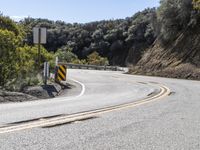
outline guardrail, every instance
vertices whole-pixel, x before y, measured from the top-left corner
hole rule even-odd
[[[68,68],[75,69],[86,69],[91,70],[89,69],[94,70],[103,70],[118,71],[122,71],[127,72],[128,70],[128,68],[121,67],[115,66],[105,66],[91,65],[76,64],[67,63],[59,62],[58,63],[58,64],[63,65],[67,65]]]

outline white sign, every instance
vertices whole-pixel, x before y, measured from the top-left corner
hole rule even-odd
[[[36,44],[40,44],[38,43],[42,44],[46,44],[46,40],[47,30],[46,28],[42,28],[34,27],[33,30],[33,42]],[[40,39],[40,43],[39,41]]]
[[[55,64],[57,67],[58,65],[58,57],[56,57]]]
[[[44,68],[43,73],[44,77],[49,77],[49,63],[47,62],[44,63]]]

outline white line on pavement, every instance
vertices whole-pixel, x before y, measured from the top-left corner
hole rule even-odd
[[[80,94],[75,97],[77,98],[83,96],[85,92],[85,85],[82,83],[74,79],[69,79],[71,80],[79,84],[80,84],[82,89]]]

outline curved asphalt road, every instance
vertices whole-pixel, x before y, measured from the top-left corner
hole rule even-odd
[[[50,128],[37,128],[10,133],[0,134],[0,149],[15,149],[19,150],[36,149],[75,149],[79,150],[84,149],[100,149],[153,149],[200,149],[200,81],[191,81],[151,77],[124,75],[119,72],[101,71],[75,70],[69,70],[69,77],[79,81],[84,84],[79,88],[69,97],[61,97],[49,101],[47,100],[14,104],[0,104],[0,127],[7,123],[61,114],[67,114],[115,105],[138,100],[146,97],[146,96],[159,90],[156,86],[152,86],[158,83],[163,84],[170,88],[172,92],[170,96],[155,102],[131,108],[113,112],[98,116],[97,118]],[[151,84],[142,84],[144,82]]]
[[[69,74],[69,79],[73,79],[79,87],[74,91],[72,95],[68,97],[63,96],[47,101],[47,100],[28,102],[23,103],[3,104],[0,105],[0,123],[1,125],[6,123],[15,122],[23,120],[28,120],[47,116],[51,116],[61,114],[69,114],[99,108],[115,105],[123,103],[129,102],[140,99],[145,97],[153,92],[156,92],[156,88],[152,86],[141,84],[134,80],[130,80],[129,78],[122,78],[123,76],[119,73],[107,71],[105,73],[104,71],[70,70],[68,74]]]

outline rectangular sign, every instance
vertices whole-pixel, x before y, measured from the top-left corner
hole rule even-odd
[[[65,65],[59,65],[58,67],[57,76],[57,80],[60,81],[66,81],[66,76],[67,70],[65,69],[67,69]]]
[[[33,30],[33,43],[37,44],[41,43],[39,44],[46,44],[46,40],[47,30],[46,28],[42,28],[34,27]]]
[[[33,43],[38,44],[39,42],[39,28],[33,28]]]
[[[44,68],[43,73],[44,77],[49,77],[49,63],[48,62],[44,62]]]

